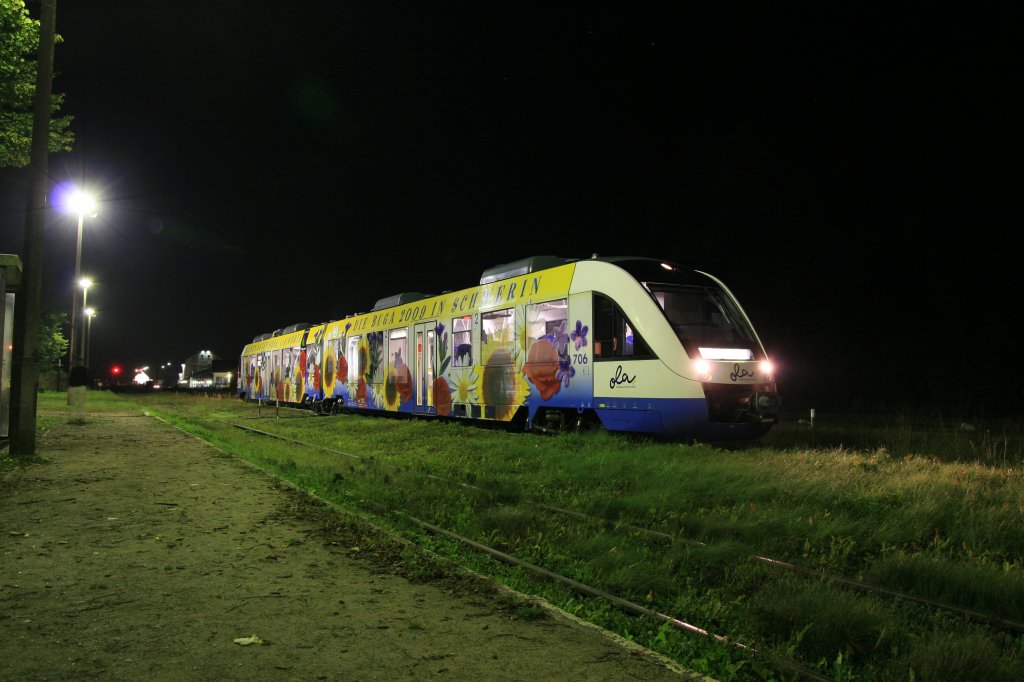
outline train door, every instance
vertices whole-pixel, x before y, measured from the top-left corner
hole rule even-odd
[[[435,375],[435,333],[436,323],[432,322],[416,323],[414,330],[414,349],[413,357],[414,363],[413,370],[415,389],[414,413],[434,413],[433,386]]]

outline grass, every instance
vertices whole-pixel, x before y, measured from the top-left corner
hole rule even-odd
[[[129,396],[133,403],[340,507],[362,515],[429,550],[523,592],[534,595],[721,680],[794,679],[793,663],[833,679],[910,680],[1009,679],[1024,678],[1024,637],[935,607],[853,589],[828,577],[835,574],[1024,623],[1024,483],[1020,423],[962,425],[939,415],[828,417],[813,426],[786,421],[759,443],[734,448],[654,442],[597,432],[550,437],[471,427],[458,423],[351,416],[315,417],[304,411],[258,407],[240,401],[161,393]],[[628,613],[608,601],[583,594],[416,525],[416,518],[727,639],[726,643]],[[120,396],[90,393],[89,416],[126,408]],[[62,416],[58,398],[40,397],[40,428]],[[807,574],[782,570],[755,557],[768,557],[808,568]],[[310,445],[273,439],[231,426],[234,422]],[[737,642],[758,650],[756,657],[730,644]]]

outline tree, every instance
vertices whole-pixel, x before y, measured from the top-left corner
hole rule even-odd
[[[32,129],[30,146],[28,203],[25,230],[22,285],[19,297],[21,304],[15,307],[14,336],[11,379],[10,452],[24,461],[35,455],[38,364],[35,353],[40,323],[40,302],[43,222],[46,206],[48,160],[52,98],[53,58],[55,40],[56,0],[41,0],[35,89],[33,90]]]
[[[33,123],[33,99],[36,87],[37,57],[40,35],[40,22],[31,18],[23,0],[0,0],[0,167],[23,167],[29,165]],[[55,117],[63,104],[64,94],[52,94],[50,100],[50,119],[48,147],[50,152],[70,151],[75,137],[70,129],[71,116]],[[57,35],[54,42],[61,43],[61,37]]]
[[[67,352],[69,343],[63,332],[63,328],[67,323],[67,312],[51,312],[46,314],[40,325],[36,351],[39,366],[42,371],[48,371],[58,368],[58,364]]]

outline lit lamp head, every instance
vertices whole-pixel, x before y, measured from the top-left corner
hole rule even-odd
[[[67,200],[68,210],[81,216],[88,215],[92,215],[96,207],[95,201],[91,195],[86,192],[79,190],[75,190],[68,195]]]

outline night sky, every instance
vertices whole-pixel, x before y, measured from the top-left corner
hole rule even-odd
[[[668,259],[717,274],[738,295],[777,366],[786,411],[896,405],[953,407],[994,414],[1021,413],[1018,258],[1014,235],[1021,225],[1021,17],[1014,5],[960,6],[945,15],[927,4],[880,3],[877,10],[836,4],[617,3],[609,8],[481,3],[330,2],[57,0],[56,92],[63,92],[77,138],[74,152],[50,155],[50,180],[82,182],[101,197],[99,215],[86,221],[82,272],[95,278],[91,360],[96,369],[178,363],[202,348],[233,359],[253,336],[298,322],[319,322],[369,310],[377,299],[403,291],[440,292],[474,285],[487,267],[533,255],[641,255]],[[54,213],[45,225],[43,309],[70,310],[77,219]],[[28,171],[0,168],[0,252],[21,254]]]

